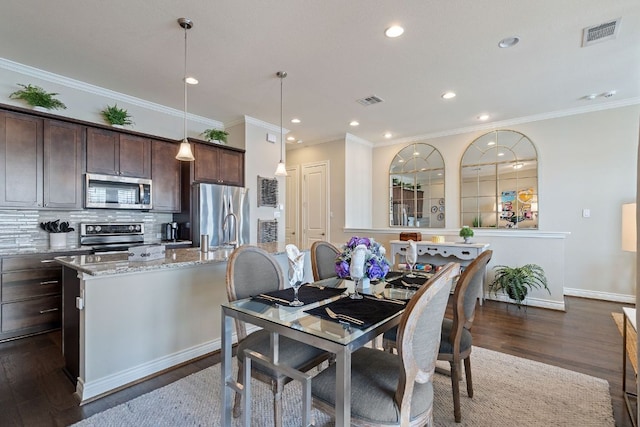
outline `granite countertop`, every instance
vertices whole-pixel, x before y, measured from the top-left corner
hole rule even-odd
[[[179,268],[217,262],[226,262],[232,250],[219,250],[203,253],[197,248],[180,248],[176,249],[165,249],[165,258],[148,261],[129,261],[128,251],[103,254],[67,256],[55,258],[59,263],[92,276],[101,276],[173,268]]]
[[[65,256],[55,258],[59,263],[92,276],[101,276],[171,268],[179,268],[211,263],[227,262],[229,255],[233,252],[233,248],[218,248],[205,253],[201,252],[199,248],[181,248],[173,249],[165,248],[165,258],[147,261],[129,261],[129,256],[127,251],[102,254]],[[285,243],[274,242],[257,244],[255,245],[274,255],[285,254]]]
[[[28,246],[30,247],[0,249],[0,256],[20,256],[24,255],[47,254],[63,254],[77,252],[87,251],[91,251],[94,249],[89,246],[70,246],[63,248],[52,249],[48,247]]]

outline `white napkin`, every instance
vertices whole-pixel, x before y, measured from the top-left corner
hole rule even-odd
[[[415,264],[417,260],[417,246],[416,242],[412,240],[408,240],[409,247],[406,254],[406,259],[407,263],[411,264]]]
[[[296,245],[292,244],[287,244],[285,248],[287,254],[289,265],[290,273],[290,277],[289,277],[292,282],[302,281],[304,274],[304,258],[305,254],[298,249]]]
[[[364,265],[366,260],[367,248],[365,245],[358,245],[353,251],[351,256],[350,273],[350,277],[359,279],[365,276]]]

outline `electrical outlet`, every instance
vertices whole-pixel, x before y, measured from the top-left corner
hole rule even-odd
[[[590,209],[586,208],[585,207],[582,211],[582,217],[585,218],[590,218]]]

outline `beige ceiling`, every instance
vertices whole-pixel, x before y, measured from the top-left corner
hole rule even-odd
[[[289,75],[284,82],[284,126],[305,143],[317,143],[343,137],[347,132],[374,143],[384,143],[383,132],[391,131],[396,139],[441,133],[478,126],[477,115],[487,112],[497,122],[624,103],[640,103],[640,2],[636,0],[385,0],[197,0],[187,1],[165,0],[2,0],[0,7],[0,57],[181,110],[184,43],[184,33],[175,20],[180,17],[190,17],[196,25],[189,32],[189,72],[201,81],[189,92],[189,112],[230,124],[237,123],[245,115],[278,125],[280,85],[275,73],[284,69]],[[622,17],[617,39],[581,48],[582,29]],[[383,36],[384,29],[395,22],[406,28],[403,36],[394,40]],[[517,34],[522,42],[510,49],[498,49],[499,39]],[[355,101],[374,94],[385,102],[365,107]],[[585,101],[582,96],[616,90],[616,96]],[[448,89],[457,92],[458,97],[446,102],[439,96]],[[295,116],[303,121],[296,126],[288,121]],[[360,127],[349,127],[350,120],[359,120]]]

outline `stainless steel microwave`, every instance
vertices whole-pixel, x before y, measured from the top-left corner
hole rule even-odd
[[[152,181],[149,179],[87,173],[86,179],[85,208],[92,208],[134,209],[145,210],[152,209],[152,193],[151,195]]]

